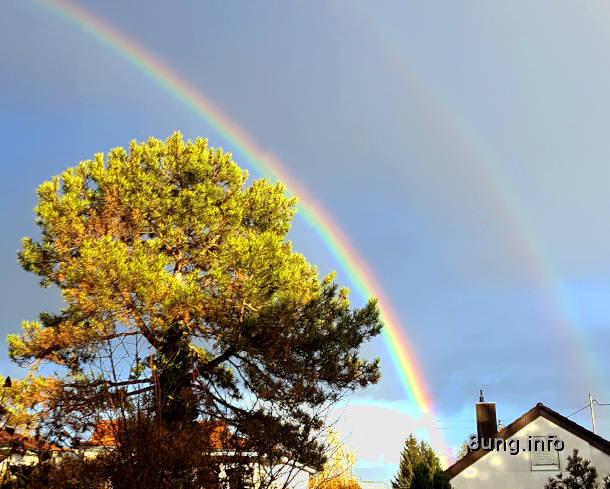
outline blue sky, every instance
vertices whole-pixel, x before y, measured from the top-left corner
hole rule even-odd
[[[176,2],[170,9],[163,1],[84,1],[78,3],[139,42],[203,92],[289,170],[333,216],[374,271],[399,314],[419,360],[435,404],[435,415],[449,445],[456,446],[474,430],[474,403],[482,386],[488,399],[497,402],[498,416],[507,424],[540,401],[566,415],[583,406],[590,391],[599,402],[610,402],[610,163],[610,95],[610,6],[603,1],[575,2],[365,2],[363,1]],[[82,31],[29,1],[4,1],[0,18],[0,116],[4,177],[0,184],[3,238],[0,242],[2,335],[17,332],[21,321],[60,306],[57,292],[39,289],[35,279],[19,269],[15,259],[21,236],[37,235],[32,212],[37,184],[79,161],[133,139],[164,138],[179,129],[188,137],[207,136],[211,144],[233,150],[221,135],[134,66]],[[382,357],[384,376],[379,385],[353,396],[340,411],[343,434],[358,452],[357,474],[368,480],[390,480],[405,437],[421,428],[381,340],[366,346],[366,355]],[[317,236],[297,216],[289,238],[324,273],[339,268]],[[610,407],[598,407],[597,432],[610,439]],[[21,375],[0,348],[1,372]],[[571,418],[590,428],[586,411]],[[244,155],[235,152],[235,160],[248,168]],[[344,271],[338,269],[338,279],[349,286]]]

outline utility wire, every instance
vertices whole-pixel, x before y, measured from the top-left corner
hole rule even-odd
[[[568,418],[584,410],[585,409],[590,407],[589,403],[587,403],[584,407],[574,412],[567,416],[566,417]],[[610,403],[600,403],[596,400],[594,398],[593,403],[597,406],[610,406]]]
[[[589,404],[587,403],[584,407],[578,410],[567,416],[565,417],[568,418],[582,411],[587,408],[589,408]]]

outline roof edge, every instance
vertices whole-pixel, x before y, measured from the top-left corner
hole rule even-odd
[[[539,417],[543,417],[569,432],[588,442],[591,445],[610,456],[610,442],[555,411],[541,403],[538,404],[495,434],[494,437],[506,440],[514,435],[526,426]],[[472,451],[445,470],[445,474],[452,479],[464,470],[490,452],[482,449]]]

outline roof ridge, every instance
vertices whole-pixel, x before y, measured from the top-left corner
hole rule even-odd
[[[564,429],[584,440],[608,455],[610,455],[610,442],[557,412],[540,402],[538,402],[535,406],[508,425],[500,429],[494,436],[505,440],[509,438],[539,417],[543,417]],[[451,479],[490,452],[481,448],[475,451],[471,451],[465,456],[446,469],[445,472],[448,476]]]

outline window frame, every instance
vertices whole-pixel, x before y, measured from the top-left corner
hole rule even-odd
[[[532,444],[529,451],[530,457],[530,469],[532,472],[545,471],[561,471],[561,459],[559,451],[553,449],[549,450],[540,451],[533,450],[536,445],[534,440],[539,439],[543,441],[543,447],[546,446],[546,441],[549,435],[531,435],[530,439],[531,439]],[[552,464],[545,464],[535,465],[533,455],[534,454],[539,452],[546,453],[554,453],[556,457],[556,463]],[[558,435],[556,433],[552,435],[557,439]]]

